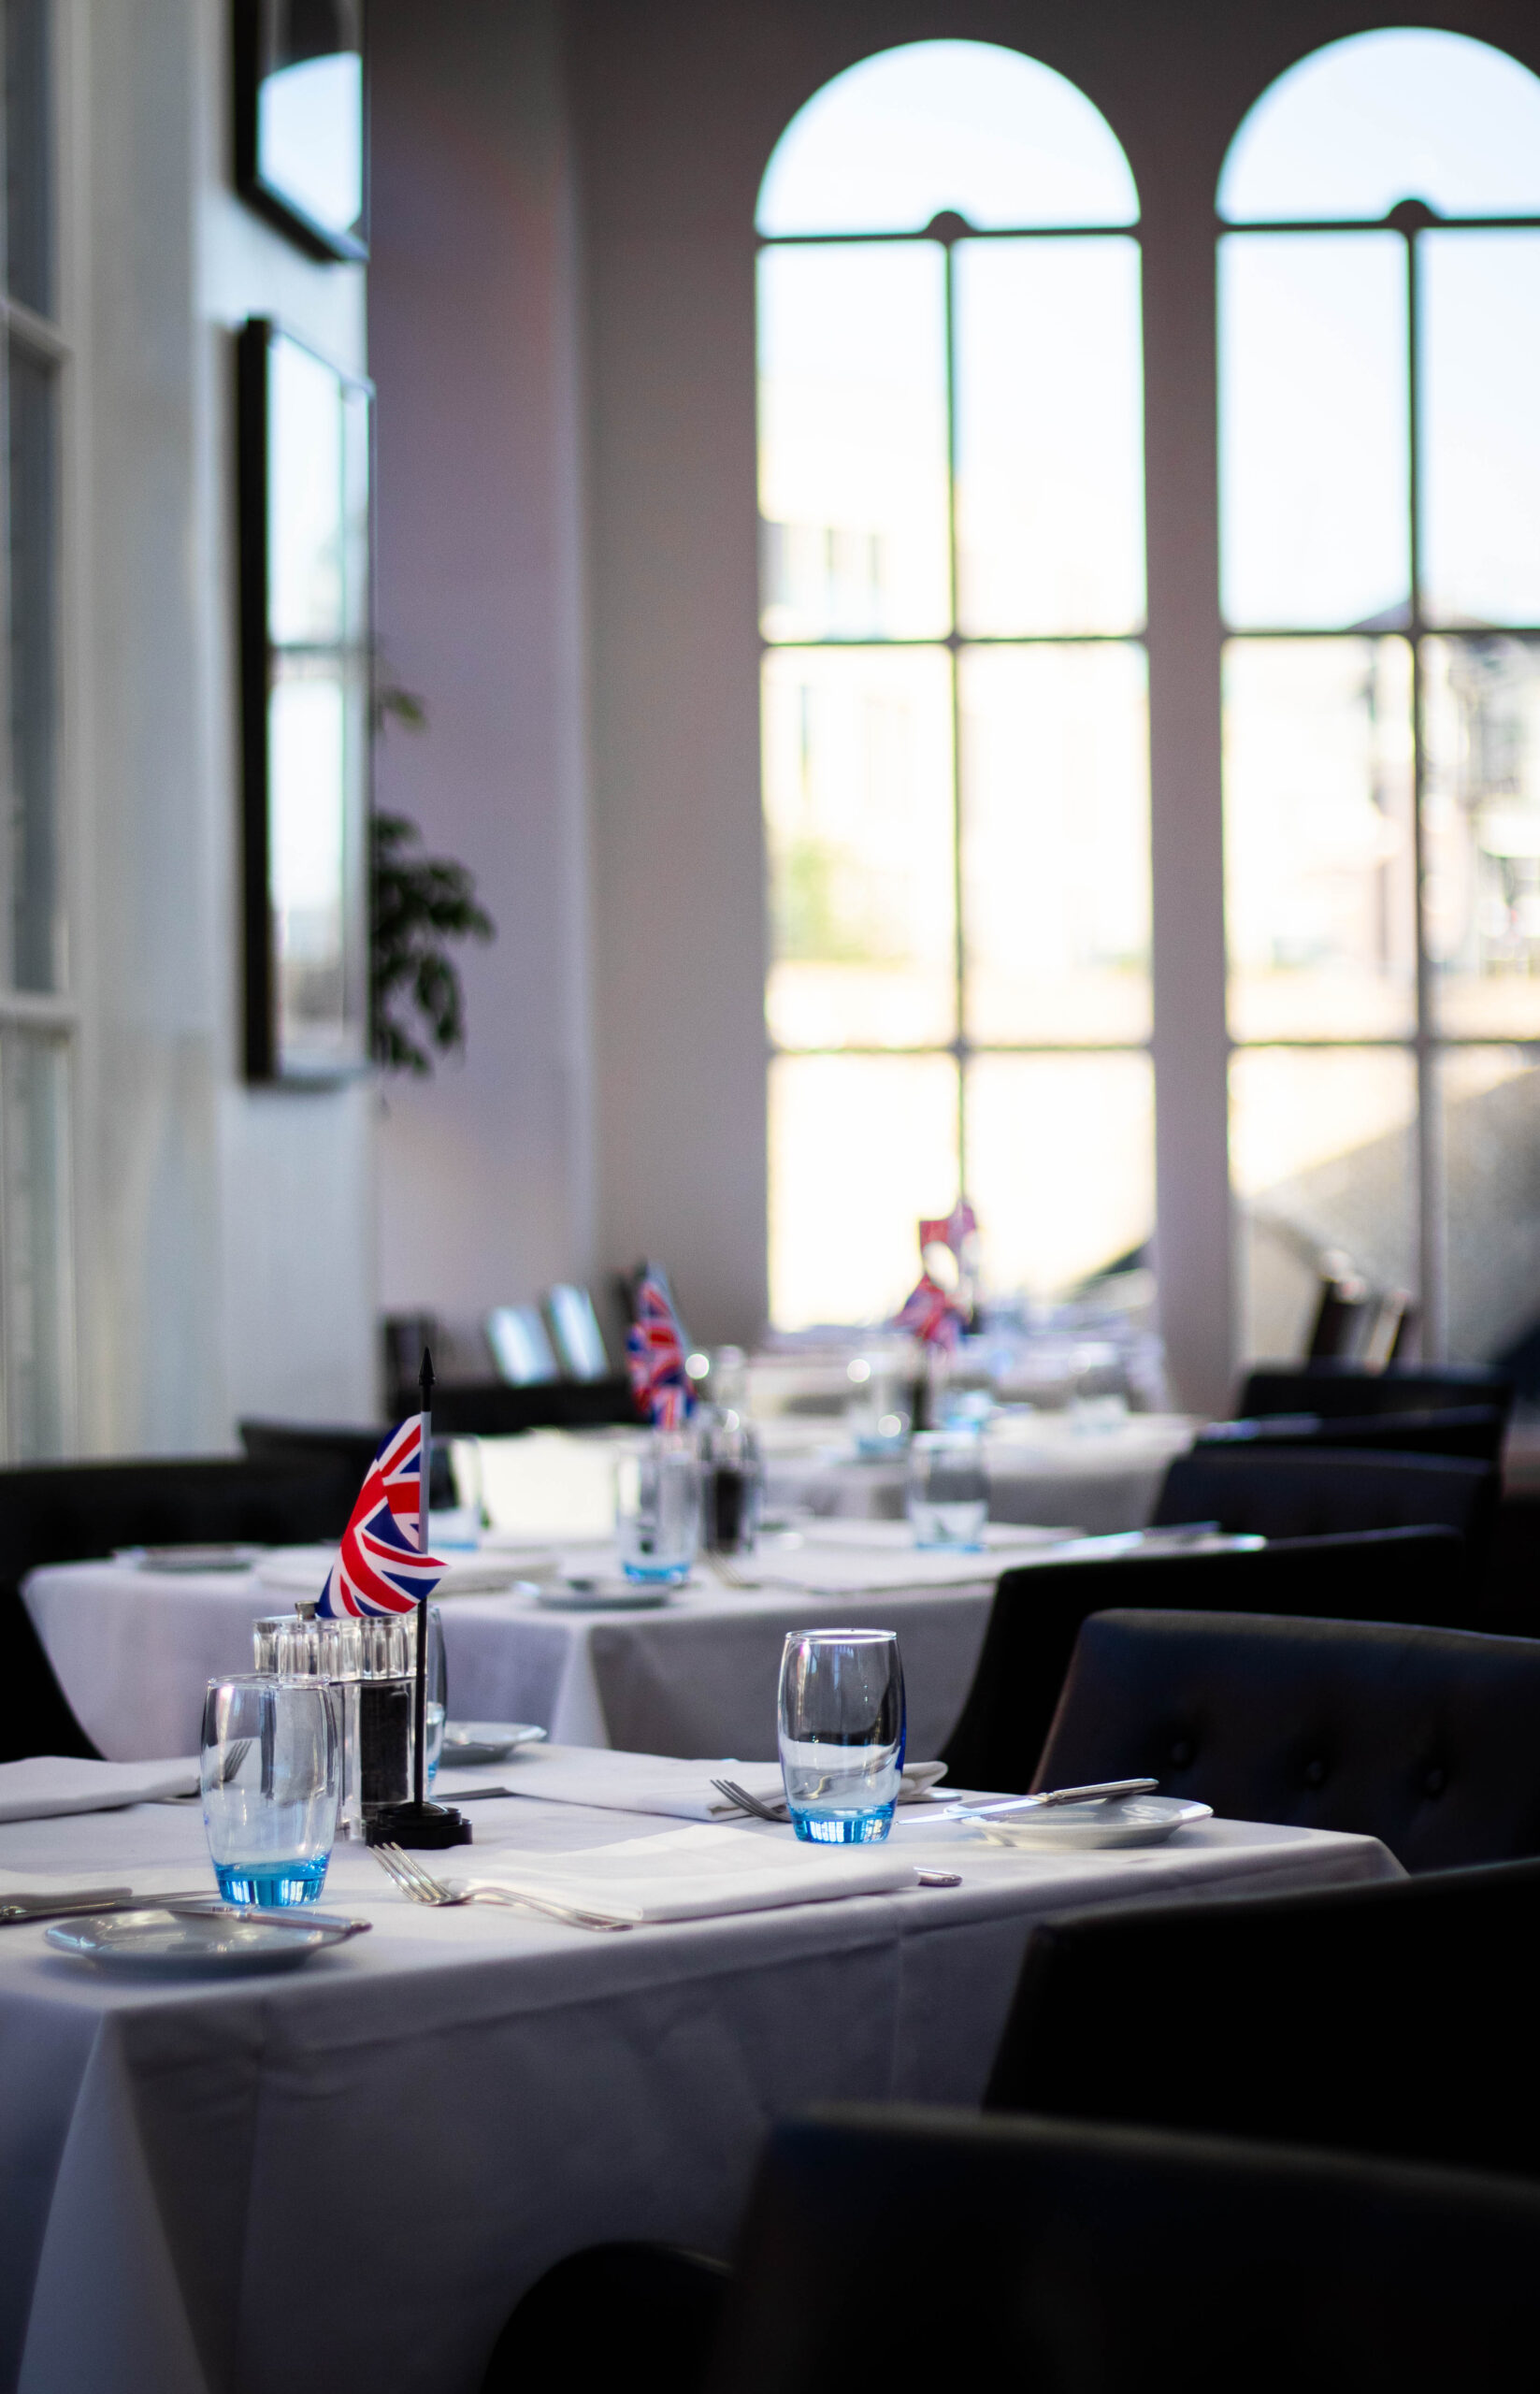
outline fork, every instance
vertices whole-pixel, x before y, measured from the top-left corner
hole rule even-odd
[[[776,1825],[787,1824],[790,1810],[784,1803],[772,1807],[755,1796],[738,1783],[715,1777],[711,1783],[714,1789],[741,1810],[758,1819]]]
[[[387,1841],[369,1849],[396,1885],[412,1901],[432,1908],[456,1907],[481,1900],[525,1908],[571,1925],[597,1930],[626,1930],[636,1924],[612,1915],[576,1909],[510,1889],[484,1884],[440,1882],[403,1848]]]
[[[757,1593],[760,1589],[760,1583],[747,1576],[724,1555],[714,1550],[710,1550],[706,1558],[712,1571],[726,1586],[739,1592]]]

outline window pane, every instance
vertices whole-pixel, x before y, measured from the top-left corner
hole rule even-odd
[[[1235,1054],[1231,1068],[1231,1177],[1240,1202],[1244,1352],[1251,1358],[1288,1358],[1304,1351],[1324,1253],[1342,1251],[1374,1285],[1386,1290],[1416,1287],[1416,1083],[1413,1059],[1405,1050],[1259,1048]]]
[[[772,1037],[784,1046],[904,1046],[949,1040],[955,1033],[955,932],[950,660],[943,650],[774,650],[765,657],[763,695],[764,786],[770,868],[771,957],[766,1008]]]
[[[1021,1290],[1039,1296],[1058,1295],[1144,1245],[1154,1223],[1153,1076],[1147,1055],[978,1057],[970,1065],[968,1082],[968,1189],[979,1216],[990,1289],[1001,1293]]]
[[[1438,1029],[1452,1036],[1540,1036],[1540,646],[1500,635],[1425,642],[1424,716],[1427,757],[1424,786],[1425,910],[1429,948],[1433,962]]]
[[[354,1045],[347,1019],[347,823],[348,724],[344,682],[335,664],[288,658],[277,660],[269,710],[270,884],[274,912],[281,1054],[300,1046],[309,1063],[323,1061],[316,1043],[332,1043],[341,1061]]]
[[[967,948],[966,1018],[971,1038],[984,1042],[1137,1042],[1149,1031],[1149,843],[1144,657],[1138,647],[1109,645],[964,650],[959,657]]]
[[[69,1245],[69,1065],[66,1046],[58,1039],[7,1028],[0,1036],[0,1184],[6,1231],[4,1285],[7,1425],[8,1456],[19,1461],[66,1454],[73,1444],[73,1338]]]
[[[50,113],[48,0],[4,0],[7,285],[10,295],[41,314],[52,313],[51,148]]]
[[[1357,35],[1317,50],[1276,79],[1249,112],[1231,144],[1219,186],[1219,210],[1231,221],[1379,220],[1403,197],[1419,197],[1444,215],[1540,214],[1540,80],[1506,53],[1464,36],[1399,27]]]
[[[1440,1089],[1447,1218],[1446,1295],[1448,1352],[1457,1360],[1492,1361],[1540,1324],[1540,1074],[1533,1056],[1514,1047],[1486,1047],[1448,1052],[1440,1059]]]
[[[1540,233],[1428,233],[1418,240],[1422,396],[1423,582],[1425,614],[1444,624],[1540,622]]]
[[[770,1236],[771,1319],[781,1328],[890,1319],[918,1276],[917,1220],[948,1213],[958,1190],[956,1067],[948,1057],[883,1058],[782,1058],[771,1066],[770,1122]]]
[[[760,505],[763,521],[763,625],[770,639],[940,636],[949,627],[944,257],[939,244],[918,243],[766,251],[759,267]]]
[[[299,345],[281,336],[273,340],[270,353],[270,636],[279,644],[335,642],[344,637],[346,511],[343,388],[335,371]]]
[[[1409,591],[1405,245],[1394,235],[1227,237],[1220,245],[1221,550],[1224,615],[1235,627],[1379,627],[1405,622]]]
[[[775,147],[761,188],[756,221],[762,235],[921,230],[943,210],[957,210],[980,229],[1130,224],[1137,216],[1137,196],[1124,153],[1105,120],[1076,87],[1041,63],[996,44],[938,39],[880,51],[830,80],[798,112]]]
[[[1142,383],[1138,249],[1132,240],[1105,237],[1087,240],[959,242],[954,252],[957,361],[958,620],[963,630],[988,633],[1118,632],[1137,628],[1144,617]]]
[[[56,628],[55,625],[57,379],[54,369],[14,339],[8,344],[8,535],[11,814],[11,969],[15,987],[38,991],[59,988],[64,971],[62,901],[56,820]]]
[[[1231,642],[1225,659],[1226,913],[1231,1032],[1240,1040],[1400,1035],[1414,1027],[1416,984],[1410,648],[1394,638],[1374,642],[1359,640]]]

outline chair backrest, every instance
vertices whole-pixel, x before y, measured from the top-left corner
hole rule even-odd
[[[1082,1622],[1091,1614],[1121,1606],[1374,1619],[1445,1626],[1473,1625],[1462,1541],[1454,1531],[1433,1529],[1370,1533],[1330,1538],[1281,1541],[1252,1551],[1152,1555],[1025,1567],[1002,1574],[967,1702],[943,1752],[951,1778],[959,1786],[1018,1793],[1031,1786]]]
[[[1327,1275],[1321,1276],[1317,1308],[1306,1344],[1306,1360],[1317,1361],[1347,1356],[1356,1349],[1367,1327],[1372,1300],[1368,1285],[1356,1275]]]
[[[1507,1372],[1487,1365],[1444,1365],[1434,1368],[1391,1366],[1378,1373],[1346,1363],[1324,1362],[1314,1366],[1261,1365],[1246,1374],[1234,1408],[1238,1417],[1306,1412],[1326,1416],[1354,1417],[1475,1405],[1496,1405],[1507,1417],[1515,1400],[1515,1382]]]
[[[1419,1453],[1496,1462],[1502,1451],[1507,1419],[1505,1408],[1491,1405],[1471,1405],[1342,1418],[1311,1413],[1259,1415],[1208,1424],[1193,1442],[1199,1449],[1277,1448],[1298,1450],[1318,1448]]]
[[[105,1556],[124,1546],[220,1541],[301,1543],[339,1536],[357,1491],[357,1478],[334,1458],[297,1456],[290,1460],[227,1457],[30,1465],[0,1469],[0,1630],[8,1666],[0,1681],[0,1761],[44,1752],[91,1754],[94,1750],[72,1715],[33,1633],[19,1594],[26,1574],[41,1565]]]
[[[1494,1465],[1463,1459],[1312,1448],[1306,1450],[1197,1448],[1173,1459],[1152,1515],[1154,1526],[1214,1521],[1225,1530],[1285,1538],[1408,1526],[1442,1525],[1459,1530],[1466,1541],[1468,1568],[1477,1579],[1483,1571],[1499,1494],[1499,1472]]]
[[[1084,1623],[1038,1771],[1041,1787],[1148,1773],[1167,1794],[1201,1798],[1222,1816],[1361,1833],[1379,1838],[1410,1871],[1540,1854],[1540,1640],[1353,1621],[1130,1610],[1096,1615]]]
[[[259,1463],[309,1465],[324,1470],[341,1469],[360,1485],[388,1431],[383,1427],[280,1422],[264,1420],[241,1420],[237,1427],[246,1454]]]
[[[986,2101],[992,2107],[1309,2144],[1540,2176],[1540,2072],[1533,2068],[1535,1969],[1540,1965],[1540,1861],[1520,1861],[1358,1885],[1216,1902],[1107,1907],[1056,1918],[1034,1926]],[[1137,1989],[1137,2034],[1130,2034],[1130,1989]]]
[[[756,2184],[709,2384],[710,2394],[805,2394],[810,2384],[864,2385],[884,2372],[963,2394],[1123,2394],[1161,2387],[1325,2394],[1431,2394],[1526,2382],[1536,2329],[1534,2282],[1540,2264],[1540,2190],[1521,2182],[1339,2156],[1035,2119],[982,2118],[957,2112],[849,2107],[783,2124],[773,2131]]]

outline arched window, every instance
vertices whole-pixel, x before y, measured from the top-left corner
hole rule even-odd
[[[839,76],[798,112],[769,162],[758,209],[764,792],[770,883],[770,1269],[772,1318],[784,1326],[887,1313],[914,1275],[914,1224],[966,1189],[980,1212],[993,1286],[1060,1291],[1143,1245],[1153,1213],[1140,324],[1137,195],[1120,144],[1085,95],[1045,66],[989,43],[932,40],[883,52]]]
[[[1511,1310],[1535,1283],[1540,1225],[1524,1190],[1540,1160],[1540,1080],[1531,1061],[1540,1025],[1540,80],[1502,51],[1449,33],[1394,29],[1338,40],[1295,65],[1260,97],[1234,137],[1220,189],[1221,550],[1226,656],[1226,826],[1233,1173],[1249,1221],[1245,1279],[1251,1351],[1288,1350],[1319,1249],[1341,1246],[1374,1281],[1421,1290],[1430,1350],[1486,1357],[1526,1326]]]

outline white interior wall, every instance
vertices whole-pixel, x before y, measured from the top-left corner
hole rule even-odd
[[[429,1082],[396,1074],[385,1084],[380,1135],[381,1295],[386,1308],[468,1317],[594,1269],[587,856],[583,738],[579,390],[572,197],[554,0],[460,0],[453,11],[424,9],[416,0],[374,0],[371,12],[373,204],[370,300],[379,441],[378,627],[388,675],[425,701],[426,733],[388,732],[378,759],[378,801],[421,825],[425,849],[468,864],[498,931],[495,945],[459,949],[469,1028],[465,1060],[441,1062]]]
[[[76,335],[66,703],[76,973],[81,1005],[76,1180],[82,1449],[95,1452],[195,1450],[230,1445],[241,1412],[371,1419],[375,1410],[371,1099],[367,1086],[314,1091],[251,1090],[240,1081],[238,832],[233,550],[234,468],[230,329],[252,312],[274,312],[347,368],[364,366],[364,276],[356,267],[314,265],[237,202],[229,187],[228,15],[223,0],[75,0],[65,9],[69,317]]]

